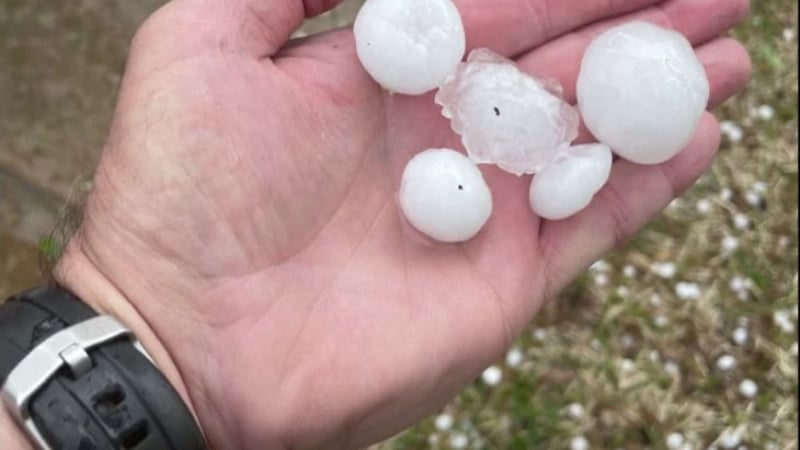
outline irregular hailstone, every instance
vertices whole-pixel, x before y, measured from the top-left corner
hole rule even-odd
[[[608,179],[612,164],[612,156],[610,148],[603,144],[589,144],[569,148],[564,159],[546,168],[534,176],[530,187],[529,198],[531,207],[538,216],[551,220],[558,220],[566,218],[580,211],[590,203],[593,197],[602,187]]]
[[[514,63],[486,49],[476,49],[471,52],[466,63],[459,64],[456,72],[447,79],[436,95],[435,101],[443,107],[442,114],[451,120],[452,129],[460,136],[470,158],[477,163],[497,164],[503,170],[519,175],[526,173],[535,173],[558,159],[578,133],[579,116],[577,110],[563,100],[561,87],[557,82],[527,74],[518,69]]]
[[[707,105],[709,97],[709,84],[703,67],[697,58],[690,44],[680,33],[640,21],[635,21],[611,29],[594,39],[585,53],[577,83],[578,104],[586,126],[600,142],[607,144],[621,157],[640,164],[657,164],[670,159],[688,144]]]
[[[414,228],[434,239],[444,242],[460,242],[468,240],[478,233],[491,215],[493,197],[478,168],[471,160],[457,151],[446,149],[429,149],[418,154],[410,160],[403,173],[399,194],[400,207],[408,220]]]
[[[362,64],[371,77],[389,91],[411,95],[422,94],[439,86],[461,61],[465,51],[465,33],[459,12],[451,0],[367,0],[358,13],[353,27],[357,54]]]

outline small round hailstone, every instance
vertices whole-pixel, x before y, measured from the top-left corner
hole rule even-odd
[[[499,367],[495,366],[491,366],[484,370],[481,377],[484,383],[490,386],[495,386],[499,384],[502,380],[502,371]]]
[[[792,321],[790,317],[790,312],[786,310],[778,310],[773,313],[773,320],[774,324],[780,328],[784,333],[791,334],[795,332],[795,325]]]
[[[721,189],[720,193],[720,197],[724,202],[728,202],[732,199],[733,195],[733,191],[729,188],[726,187]]]
[[[666,316],[662,315],[656,315],[654,318],[654,324],[659,328],[663,328],[669,325],[669,320]]]
[[[453,131],[459,135],[471,159],[477,163],[495,164],[503,170],[517,175],[535,173],[558,159],[578,133],[579,115],[576,109],[563,100],[562,87],[555,81],[530,75],[518,69],[515,63],[487,49],[479,48],[470,52],[466,63],[459,64],[454,74],[448,77],[435,96],[436,103],[442,106],[442,114],[450,120]]]
[[[741,346],[746,344],[749,336],[748,330],[743,327],[737,327],[732,334],[732,339],[735,344]]]
[[[717,359],[716,366],[720,371],[728,371],[733,369],[736,365],[736,358],[731,355],[724,355]]]
[[[452,449],[462,449],[466,448],[469,444],[469,439],[467,435],[463,433],[453,433],[450,437],[449,444]]]
[[[706,199],[700,199],[696,204],[696,208],[699,213],[704,214],[711,212],[713,206],[710,200]]]
[[[452,416],[448,414],[439,414],[435,419],[434,424],[437,430],[442,431],[447,431],[451,429],[453,425],[454,421]]]
[[[740,429],[732,429],[728,428],[723,431],[718,438],[718,443],[725,449],[733,449],[739,446],[741,442],[742,437],[742,433]]]
[[[585,412],[583,405],[579,403],[573,403],[567,406],[567,413],[570,418],[577,420],[583,417]]]
[[[749,229],[750,221],[747,215],[739,213],[734,216],[733,220],[735,228],[743,231]]]
[[[738,299],[744,302],[744,301],[748,301],[750,297],[750,295],[749,291],[746,290],[735,292]]]
[[[727,235],[723,238],[722,243],[723,250],[727,253],[731,253],[737,249],[739,245],[737,237]]]
[[[628,278],[635,278],[637,274],[637,270],[635,266],[631,265],[625,265],[623,269],[623,275]]]
[[[720,128],[721,132],[726,138],[732,142],[739,142],[744,137],[744,133],[741,127],[731,121],[724,121],[720,123]]]
[[[582,436],[576,436],[571,439],[570,444],[570,450],[586,450],[590,449],[588,440]]]
[[[414,228],[434,239],[444,242],[463,242],[477,234],[491,215],[492,207],[492,197],[489,189],[476,165],[461,153],[447,149],[430,149],[420,153],[410,160],[403,173],[399,195],[399,203],[404,214]]]
[[[728,120],[724,120],[724,121],[719,122],[719,127],[722,134],[725,134],[733,128],[734,124],[733,122]]]
[[[757,207],[761,205],[763,199],[760,193],[752,190],[746,192],[745,199],[748,204],[753,207]]]
[[[353,27],[358,58],[371,77],[389,91],[411,95],[418,95],[434,89],[443,82],[461,60],[465,51],[465,33],[459,12],[451,0],[367,0],[361,8],[355,20]]]
[[[698,284],[690,282],[678,282],[675,287],[675,292],[677,296],[681,299],[686,300],[695,300],[700,298],[702,293],[700,288]]]
[[[733,143],[737,143],[741,141],[742,140],[744,136],[744,132],[741,127],[740,128],[738,125],[733,128],[730,131],[726,136],[727,136],[729,140]]]
[[[620,370],[623,372],[628,372],[632,371],[635,367],[635,362],[629,359],[622,359],[620,362]]]
[[[690,43],[680,33],[641,21],[633,21],[608,30],[593,40],[585,53],[577,83],[578,104],[586,126],[600,142],[607,144],[621,157],[640,164],[657,164],[670,159],[688,144],[708,103],[710,89],[704,68],[698,60]]]
[[[794,30],[790,28],[785,28],[782,32],[782,36],[785,41],[787,42],[791,42],[795,38],[796,34]]]
[[[674,277],[677,271],[675,264],[670,262],[665,262],[661,263],[652,263],[651,269],[655,274],[662,278],[668,279]]]
[[[606,272],[611,270],[611,266],[604,260],[600,259],[591,264],[589,268],[590,270],[595,271],[602,272]]]
[[[529,191],[530,206],[537,215],[543,218],[551,220],[560,220],[571,216],[588,206],[594,196],[605,184],[609,177],[612,165],[612,154],[610,148],[603,144],[591,144],[571,147],[567,150],[563,159],[543,169],[534,176]]]
[[[594,281],[596,285],[601,287],[606,286],[608,285],[609,281],[609,276],[604,273],[599,273],[594,276]]]
[[[680,367],[676,362],[672,361],[667,361],[664,365],[664,371],[669,375],[672,377],[678,377],[680,374]]]
[[[735,292],[744,291],[748,289],[749,285],[748,280],[742,277],[737,275],[732,278],[729,284],[730,289]]]
[[[758,386],[753,380],[749,379],[745,379],[740,382],[739,386],[739,390],[740,394],[747,398],[752,398],[756,396],[758,392]]]
[[[768,105],[763,105],[758,107],[756,111],[757,115],[761,120],[768,121],[774,118],[775,114],[775,109]]]
[[[506,356],[506,366],[513,368],[519,367],[522,363],[524,358],[524,354],[520,349],[515,347],[509,350]]]
[[[677,432],[673,432],[668,435],[666,439],[666,446],[671,450],[680,450],[683,446],[685,439],[682,434]]]

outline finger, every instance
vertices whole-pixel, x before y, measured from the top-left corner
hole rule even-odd
[[[333,9],[340,4],[344,0],[303,0],[303,5],[305,13],[305,18],[311,18]]]
[[[571,102],[575,102],[575,87],[582,59],[586,49],[593,38],[609,28],[624,22],[635,20],[644,20],[658,25],[675,29],[685,35],[693,45],[702,45],[711,37],[720,35],[738,23],[747,13],[749,5],[747,0],[671,0],[662,5],[646,9],[624,17],[595,24],[552,41],[539,48],[520,57],[517,61],[521,68],[529,72],[542,74],[559,80],[564,88],[565,97]],[[737,59],[742,53],[738,48],[733,54],[734,59],[726,60],[730,64],[739,64],[745,60]],[[721,55],[715,55],[714,69],[721,68],[715,64],[728,57]],[[715,49],[704,52],[706,56]],[[727,50],[732,44],[725,44]],[[715,76],[723,75],[715,72]],[[726,83],[733,81],[725,79]]]
[[[652,219],[677,196],[689,187],[708,169],[719,146],[720,134],[718,123],[710,113],[705,113],[691,143],[676,157],[660,165],[644,166],[621,160],[615,163],[608,183],[595,197],[588,207],[576,215],[562,221],[542,221],[539,233],[539,242],[548,267],[550,294],[557,292],[577,274],[602,255],[624,242]]]
[[[516,55],[562,34],[596,21],[628,13],[657,3],[662,0],[517,0],[455,0],[465,26],[468,49],[479,47],[487,47],[498,53],[508,56]]]
[[[696,52],[700,61],[704,66],[711,88],[708,109],[712,109],[718,106],[742,90],[747,84],[751,77],[752,67],[750,57],[747,50],[738,42],[729,38],[721,38],[699,47]]]
[[[265,58],[275,54],[288,40],[291,34],[300,27],[305,19],[329,10],[338,5],[343,0],[177,0],[167,4],[146,20],[134,38],[133,50],[143,49],[140,56],[152,65],[158,65],[172,61],[177,58],[185,58],[215,51]]]

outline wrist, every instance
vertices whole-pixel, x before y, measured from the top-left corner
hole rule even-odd
[[[20,428],[18,427],[4,407],[0,403],[0,449],[9,450],[32,450],[33,448],[30,442]]]
[[[164,343],[134,305],[103,272],[82,249],[79,236],[70,242],[55,268],[53,275],[58,284],[75,295],[99,314],[107,314],[115,317],[132,331],[155,364],[178,393],[197,421],[196,413],[179,369]]]

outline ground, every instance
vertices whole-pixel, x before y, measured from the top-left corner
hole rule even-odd
[[[504,360],[499,361],[468,389],[436,415],[395,438],[375,446],[374,450],[473,448],[496,449],[729,449],[788,450],[797,448],[798,175],[797,70],[797,3],[790,0],[754,1],[752,16],[733,33],[749,47],[754,63],[754,78],[748,90],[718,110],[724,129],[723,148],[711,171],[632,241],[596,265],[546,307]],[[37,246],[52,250],[40,237],[51,228],[71,191],[80,190],[96,159],[105,132],[128,40],[137,24],[160,1],[86,0],[79,2],[0,0],[0,162],[0,249],[5,250],[0,267],[0,297],[37,280]],[[301,32],[309,34],[349,21],[356,5],[352,2],[307,24]]]

